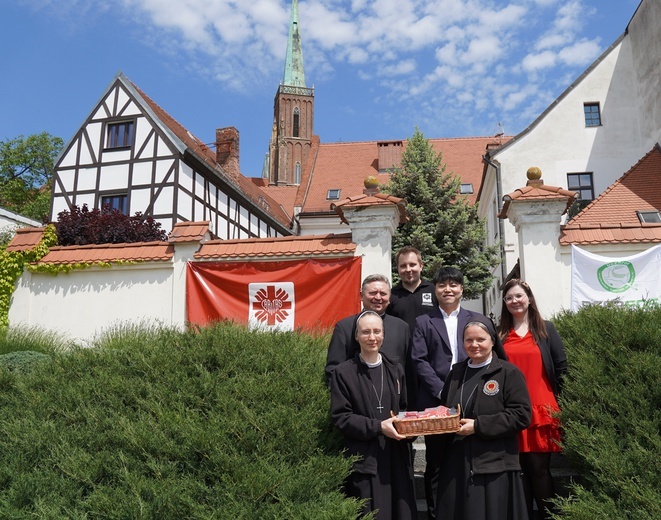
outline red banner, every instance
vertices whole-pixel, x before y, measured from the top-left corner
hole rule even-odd
[[[188,322],[201,325],[220,320],[230,320],[248,324],[253,328],[286,330],[331,328],[340,319],[360,311],[361,257],[346,259],[310,259],[301,261],[228,263],[214,262],[189,262],[187,268],[187,302]]]

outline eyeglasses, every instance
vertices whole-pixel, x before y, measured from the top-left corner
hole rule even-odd
[[[507,303],[511,303],[515,301],[521,301],[523,300],[528,296],[524,293],[519,293],[521,294],[509,295],[502,299]]]

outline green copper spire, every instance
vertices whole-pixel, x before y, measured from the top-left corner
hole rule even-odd
[[[283,84],[288,86],[305,87],[305,83],[302,48],[299,30],[298,13],[298,0],[292,0],[288,41]]]

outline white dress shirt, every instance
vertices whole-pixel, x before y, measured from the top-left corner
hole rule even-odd
[[[457,363],[458,355],[458,314],[460,309],[459,305],[455,310],[448,314],[441,308],[439,307],[442,314],[448,335],[452,354],[452,366]]]

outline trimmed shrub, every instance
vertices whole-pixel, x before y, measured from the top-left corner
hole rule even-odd
[[[57,355],[43,369],[18,377],[7,371],[0,371],[0,518],[136,518],[349,519],[358,516],[359,504],[342,496],[341,484],[351,466],[339,453],[339,438],[329,423],[329,398],[323,375],[327,339],[291,333],[251,333],[238,326],[225,324],[185,333],[164,329],[119,328],[97,341],[96,347]]]
[[[563,518],[590,519],[623,519],[640,520],[661,518],[661,472],[658,460],[661,449],[661,372],[658,365],[661,360],[661,308],[629,309],[612,306],[590,306],[573,315],[568,313],[558,316],[555,322],[566,346],[569,363],[569,373],[561,396],[562,420],[565,428],[564,451],[582,478],[571,488],[571,496],[560,503]]]
[[[50,360],[50,356],[47,355],[40,352],[28,351],[18,351],[0,355],[0,367],[3,367],[12,372],[25,373],[30,372],[35,367]]]

